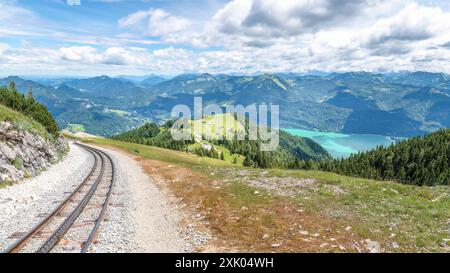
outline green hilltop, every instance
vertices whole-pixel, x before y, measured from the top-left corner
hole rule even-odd
[[[227,138],[226,136],[235,136],[240,132],[248,133],[249,127],[249,121],[245,124],[240,123],[232,114],[209,116],[202,119],[187,121],[186,126],[180,129],[180,133],[187,132],[192,137],[188,140],[183,140],[179,141],[173,140],[170,129],[173,125],[173,121],[168,122],[161,127],[153,123],[148,123],[140,127],[112,137],[113,139],[118,140],[170,149],[188,152],[203,156],[221,159],[236,164],[250,167],[269,168],[299,168],[308,164],[309,161],[318,161],[331,158],[328,152],[317,143],[309,139],[293,136],[280,130],[279,137],[279,146],[275,151],[267,152],[261,151],[261,146],[265,143],[260,140],[237,140],[237,138]],[[199,127],[201,130],[194,129]]]

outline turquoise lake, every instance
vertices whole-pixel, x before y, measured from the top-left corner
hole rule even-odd
[[[347,134],[328,132],[312,131],[296,129],[283,129],[284,131],[297,136],[310,138],[317,142],[329,152],[334,158],[349,157],[352,153],[356,153],[359,151],[367,151],[382,145],[387,146],[396,141],[387,136],[364,134]]]

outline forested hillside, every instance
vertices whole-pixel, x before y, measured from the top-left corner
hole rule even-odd
[[[17,91],[14,82],[11,82],[7,89],[0,86],[0,104],[1,104],[23,114],[33,119],[43,125],[48,132],[53,135],[57,135],[59,131],[58,125],[50,113],[45,106],[35,101],[31,89],[29,91],[27,95],[23,95]]]
[[[347,159],[337,160],[324,162],[320,165],[322,170],[353,176],[381,180],[394,180],[406,184],[410,184],[423,186],[428,185],[450,185],[450,129],[444,129],[422,137],[415,137],[387,147],[380,147],[374,150],[367,152],[355,154]]]
[[[182,151],[186,151],[194,153],[200,156],[205,156],[225,160],[229,160],[236,164],[241,161],[244,166],[262,168],[305,168],[311,164],[310,161],[317,161],[329,159],[330,155],[317,143],[309,139],[293,136],[280,130],[280,144],[277,150],[270,152],[261,152],[262,141],[236,140],[220,140],[213,137],[208,141],[204,140],[200,140],[198,136],[193,136],[191,140],[181,141],[174,141],[171,135],[170,128],[173,122],[170,121],[161,127],[152,123],[148,123],[141,127],[112,137],[113,139]],[[219,128],[222,126],[211,125],[211,119],[207,117],[199,121],[191,121],[196,124],[205,124],[212,127]],[[245,129],[248,133],[248,120],[246,126],[237,126],[235,130]]]

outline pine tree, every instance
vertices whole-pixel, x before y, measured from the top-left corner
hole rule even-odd
[[[450,182],[446,180],[448,171],[450,168],[450,129],[445,129],[433,133],[423,137],[415,137],[387,147],[378,147],[371,151],[355,154],[346,159],[336,160],[329,162],[320,164],[320,169],[326,171],[331,171],[346,175],[354,176],[372,179],[389,180],[394,180],[402,183],[422,186],[427,185],[448,185]]]
[[[57,124],[50,113],[45,106],[36,102],[33,97],[30,89],[26,97],[18,92],[17,92],[15,83],[12,80],[9,84],[8,88],[0,88],[0,103],[12,109],[32,118],[43,125],[49,133],[55,136],[59,134],[59,129]]]
[[[16,91],[16,85],[14,81],[10,81],[8,85],[8,89],[11,91]]]
[[[27,100],[30,101],[34,102],[34,98],[32,90],[32,88],[30,88],[27,93]]]
[[[243,166],[248,167],[252,167],[254,166],[254,162],[253,161],[250,157],[250,156],[247,155],[245,158],[244,163],[243,161]]]

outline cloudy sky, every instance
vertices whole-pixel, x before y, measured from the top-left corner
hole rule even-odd
[[[141,75],[153,73],[168,75],[194,72],[231,73],[329,71],[414,71],[418,70],[450,72],[450,1],[444,0],[218,0],[0,0],[0,75],[125,75]]]

